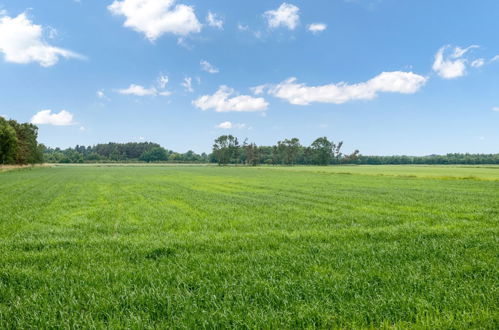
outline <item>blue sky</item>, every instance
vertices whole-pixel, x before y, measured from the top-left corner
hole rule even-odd
[[[421,155],[452,152],[499,153],[499,2],[495,0],[468,1],[464,0],[419,1],[399,0],[312,0],[266,1],[136,0],[0,0],[0,115],[20,121],[31,121],[39,125],[39,140],[49,146],[90,145],[103,142],[153,141],[176,151],[209,152],[214,138],[222,134],[231,134],[270,146],[283,138],[298,137],[306,146],[319,136],[345,141],[345,151],[359,149],[364,154],[400,154]]]

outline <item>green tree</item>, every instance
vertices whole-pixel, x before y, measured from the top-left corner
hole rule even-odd
[[[334,144],[325,137],[318,138],[312,143],[310,148],[311,150],[312,163],[319,165],[329,165],[332,161],[334,150]]]
[[[214,141],[213,149],[213,153],[219,165],[225,165],[231,163],[231,162],[236,163],[238,162],[239,152],[239,143],[237,138],[231,135],[223,135],[219,137]]]
[[[0,164],[14,164],[16,160],[17,151],[18,145],[18,140],[16,132],[14,128],[2,117],[0,117]]]
[[[284,164],[292,165],[292,164],[296,163],[297,158],[300,151],[302,147],[300,143],[298,138],[294,138],[290,139],[286,139],[283,141],[279,141],[275,150],[277,152],[279,161]]]
[[[168,159],[168,154],[166,150],[164,148],[160,147],[156,147],[144,152],[140,157],[139,159],[148,163],[152,162],[167,161]]]
[[[246,164],[250,165],[255,166],[259,163],[260,156],[259,155],[259,150],[258,146],[254,143],[246,144],[245,142],[244,148],[245,156],[245,160]]]

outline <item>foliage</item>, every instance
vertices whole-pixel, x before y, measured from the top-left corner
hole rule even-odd
[[[335,142],[325,137],[316,138],[309,147],[301,145],[298,138],[285,139],[272,146],[258,146],[245,140],[242,146],[239,145],[237,138],[231,135],[224,135],[216,139],[212,153],[209,157],[210,162],[217,162],[224,165],[229,164],[239,164],[256,165],[260,164],[275,165],[325,165],[340,164],[377,165],[400,164],[499,164],[499,154],[456,154],[421,156],[362,156],[358,149],[349,154],[342,153],[343,141]]]
[[[166,151],[166,150],[160,147],[155,147],[145,152],[140,156],[139,160],[144,161],[148,163],[153,162],[167,161],[168,159],[168,155]]]
[[[114,143],[100,144],[93,146],[80,146],[78,145],[74,148],[70,148],[63,150],[59,148],[47,148],[44,155],[46,163],[84,163],[107,162],[125,162],[153,161],[188,162],[208,162],[208,156],[204,153],[199,155],[192,151],[189,151],[183,154],[164,149],[158,143],[144,142],[137,143],[132,142],[128,143]],[[154,149],[156,154],[156,159],[146,160]]]
[[[219,165],[225,165],[229,163],[234,163],[236,164],[240,162],[239,156],[238,158],[240,146],[237,138],[231,135],[223,135],[219,137],[214,141],[213,152],[215,160],[217,161]]]
[[[43,145],[39,145],[37,141],[38,129],[35,125],[28,123],[19,123],[14,120],[7,120],[0,116],[0,164],[33,164],[43,162]]]

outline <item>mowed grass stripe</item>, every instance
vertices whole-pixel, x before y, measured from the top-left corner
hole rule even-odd
[[[492,181],[330,174],[307,171],[295,172],[289,168],[268,169],[200,167],[89,167],[62,167],[2,173],[0,179],[0,327],[135,327],[146,328],[239,327],[243,328],[368,327],[496,328],[498,321],[498,185]]]

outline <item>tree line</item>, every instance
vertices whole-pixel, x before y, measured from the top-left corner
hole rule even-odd
[[[185,153],[179,153],[163,148],[159,144],[150,142],[131,142],[129,143],[116,143],[98,144],[94,146],[82,146],[78,145],[74,148],[61,149],[59,148],[46,148],[44,151],[44,158],[47,163],[82,163],[115,162],[166,162],[189,163],[208,163],[209,157],[206,153],[198,154],[191,150]]]
[[[298,138],[285,139],[272,146],[258,146],[254,143],[250,143],[246,140],[242,143],[239,142],[238,138],[231,135],[224,135],[219,137],[215,140],[210,158],[212,162],[216,162],[220,165],[235,164],[243,164],[256,166],[260,164],[275,165],[325,165],[354,163],[359,159],[360,155],[358,149],[348,155],[341,152],[343,142],[337,142],[331,141],[326,137],[317,138],[310,146],[303,146]]]
[[[0,165],[5,164],[19,164],[23,165],[28,164],[43,163],[43,152],[44,146],[37,143],[38,131],[37,126],[29,123],[19,123],[14,120],[8,120],[0,116]]]
[[[58,148],[48,148],[37,142],[38,130],[37,126],[27,123],[20,123],[0,117],[0,164],[71,163],[138,162],[205,163],[217,163],[221,165],[235,164],[256,166],[257,165],[328,165],[343,164],[376,165],[399,164],[499,164],[499,154],[455,154],[422,156],[371,156],[361,155],[358,149],[348,155],[342,152],[343,142],[335,142],[325,137],[318,138],[308,146],[301,145],[299,138],[291,138],[282,140],[271,146],[259,146],[246,140],[241,143],[237,137],[230,135],[222,135],[215,140],[210,154],[203,153],[199,154],[191,150],[185,153],[180,153],[169,150],[156,143],[148,142],[113,143],[99,144],[92,146],[77,146],[73,148],[62,149]]]

